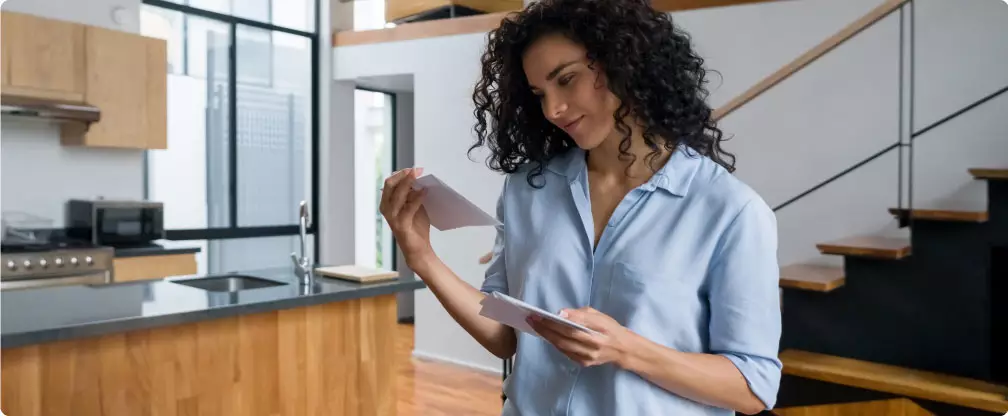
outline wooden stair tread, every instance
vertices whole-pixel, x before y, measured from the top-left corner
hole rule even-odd
[[[915,209],[911,210],[896,208],[890,208],[889,211],[893,216],[905,216],[909,210],[913,219],[948,221],[973,222],[986,222],[988,219],[988,212],[984,211],[948,210],[928,209]]]
[[[891,259],[900,259],[909,256],[911,252],[911,247],[909,241],[904,238],[898,238],[875,236],[854,236],[830,242],[816,244],[822,254],[872,257]]]
[[[797,350],[785,350],[778,355],[783,363],[783,372],[790,375],[842,385],[935,401],[994,412],[1008,412],[1008,386],[1000,385],[972,379],[858,360]]]
[[[1008,179],[1008,168],[973,168],[969,170],[970,174],[976,179]]]
[[[815,291],[824,292],[829,292],[844,285],[845,281],[844,271],[842,267],[805,264],[793,264],[781,268],[780,273],[780,281],[779,286],[783,287]]]

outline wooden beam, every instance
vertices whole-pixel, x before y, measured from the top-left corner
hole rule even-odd
[[[780,268],[779,287],[822,292],[829,292],[845,284],[845,279],[843,267],[802,264],[793,264]]]
[[[900,238],[893,238],[874,236],[854,236],[830,242],[816,244],[822,254],[881,258],[896,260],[909,256],[911,253],[911,247],[908,240]]]
[[[973,168],[969,170],[970,174],[976,179],[999,180],[1004,180],[1008,179],[1008,168]]]
[[[978,380],[840,357],[796,350],[785,350],[778,355],[783,363],[783,372],[790,375],[842,385],[883,392],[1000,413],[1008,412],[1008,386],[998,385]]]
[[[911,210],[895,208],[890,208],[889,211],[893,216],[907,216],[910,210],[909,216],[914,219],[938,221],[972,222],[981,223],[988,221],[988,213],[984,211],[939,210],[929,209],[915,209]]]
[[[509,13],[521,10],[516,6],[513,10],[501,11],[484,15],[470,16],[459,18],[407,23],[392,28],[358,31],[335,31],[332,36],[333,47],[380,43],[476,33],[487,32],[499,27],[500,21]],[[653,6],[656,10],[667,12],[767,2],[784,0],[655,0]],[[479,9],[478,3],[493,3],[486,0],[455,0],[459,4]],[[500,10],[499,4],[490,10]],[[450,3],[445,0],[436,3]]]
[[[487,32],[499,26],[502,20],[509,12],[500,12],[488,14],[449,19],[408,23],[391,28],[359,31],[339,31],[334,33],[332,41],[334,47],[382,43],[420,39],[435,37]]]
[[[919,406],[911,400],[904,398],[860,402],[816,405],[784,408],[775,408],[772,413],[777,416],[830,416],[847,415],[924,416],[935,416],[934,414]]]

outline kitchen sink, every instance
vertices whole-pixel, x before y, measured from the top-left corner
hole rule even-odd
[[[221,276],[211,276],[195,279],[180,280],[172,281],[175,283],[201,289],[212,292],[233,292],[286,285],[286,283],[244,275],[225,275]]]

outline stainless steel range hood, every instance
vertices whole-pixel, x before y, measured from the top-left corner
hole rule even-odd
[[[59,100],[34,98],[7,94],[2,94],[0,101],[2,105],[2,114],[26,117],[43,118],[61,121],[74,121],[89,124],[100,120],[100,109],[96,107],[83,103],[68,102]]]

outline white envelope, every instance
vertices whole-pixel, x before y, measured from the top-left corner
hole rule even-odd
[[[560,316],[499,292],[494,292],[484,297],[479,315],[484,316],[511,327],[531,334],[538,335],[525,320],[530,316],[536,315],[573,328],[592,333],[597,332]]]
[[[433,226],[442,231],[471,226],[497,226],[501,224],[497,219],[484,211],[432,174],[428,174],[417,178],[413,185],[413,189],[428,189],[424,201],[424,205]]]

